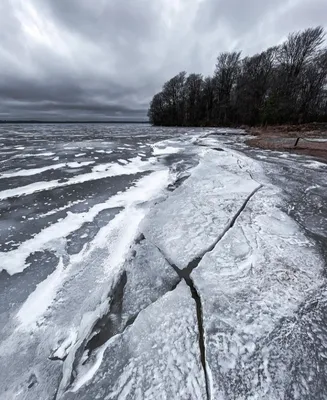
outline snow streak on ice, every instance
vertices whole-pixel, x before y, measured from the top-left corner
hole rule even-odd
[[[101,200],[79,211],[66,212],[70,205],[80,206],[83,199],[75,197],[57,205],[56,210],[46,209],[37,221],[53,217],[56,212],[64,212],[63,217],[51,222],[12,250],[0,253],[1,274],[10,282],[28,276],[34,266],[27,263],[36,252],[51,252],[58,260],[46,277],[36,283],[26,297],[3,314],[5,322],[1,330],[0,362],[7,367],[0,369],[1,399],[81,400],[85,399],[132,400],[180,399],[211,400],[221,399],[286,400],[324,398],[327,351],[326,328],[323,322],[327,308],[322,254],[313,230],[310,235],[290,217],[288,196],[264,174],[264,163],[279,156],[258,152],[257,161],[228,148],[230,139],[208,133],[233,134],[230,130],[212,130],[207,132],[190,132],[149,145],[141,141],[135,147],[119,138],[115,151],[120,152],[115,162],[109,158],[93,166],[88,160],[87,171],[63,180],[44,181],[0,191],[0,199],[19,202],[22,195],[33,194],[70,185],[113,177],[128,179],[125,187],[101,196]],[[69,236],[77,232],[78,238],[88,238],[89,232],[81,228],[89,223],[99,223],[96,233],[75,252],[68,252]],[[17,170],[6,168],[1,178],[27,177],[50,171],[51,165]],[[86,156],[98,144],[90,141],[61,146],[78,157]],[[310,182],[303,191],[303,196],[313,196],[326,182],[322,179],[318,182]],[[306,160],[307,168],[322,174],[325,166]],[[97,146],[97,158],[112,153]],[[69,165],[54,164],[51,169],[60,171]],[[111,214],[103,224],[103,211]],[[135,181],[132,176],[141,172]]]
[[[150,159],[146,161],[141,161],[141,157],[137,157],[132,159],[129,164],[123,166],[116,163],[111,163],[103,165],[98,165],[93,168],[91,172],[75,176],[66,180],[63,183],[57,180],[53,181],[42,181],[33,183],[29,185],[5,190],[0,192],[0,200],[6,199],[12,197],[26,195],[41,191],[49,190],[85,182],[99,180],[109,177],[124,175],[132,175],[138,172],[147,171],[155,169],[155,163],[153,159]]]

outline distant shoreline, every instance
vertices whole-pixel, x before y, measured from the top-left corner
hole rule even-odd
[[[147,121],[129,121],[124,120],[118,121],[92,121],[94,120],[86,121],[54,121],[32,120],[0,120],[0,125],[7,124],[148,124],[151,122]]]

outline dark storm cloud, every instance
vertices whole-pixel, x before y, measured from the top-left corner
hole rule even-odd
[[[0,118],[12,118],[103,119],[112,117],[123,118],[144,118],[150,98],[161,86],[164,81],[182,69],[207,74],[212,72],[217,54],[222,51],[242,48],[247,55],[279,42],[292,30],[325,23],[323,19],[326,9],[325,0],[272,0],[268,1],[252,0],[246,2],[239,0],[82,0],[0,0]]]

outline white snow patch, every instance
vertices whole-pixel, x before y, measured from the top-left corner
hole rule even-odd
[[[66,210],[66,209],[78,204],[82,203],[86,200],[82,199],[81,200],[77,200],[73,202],[70,202],[64,206],[49,211],[49,212],[37,215],[36,219],[44,218],[50,216],[59,212],[62,211]]]
[[[75,162],[65,163],[55,164],[38,168],[29,169],[16,171],[13,172],[7,171],[0,173],[0,179],[3,178],[9,178],[21,176],[30,176],[42,173],[43,172],[50,170],[55,170],[65,168],[77,168],[94,164],[94,161],[87,161],[85,162],[81,162],[79,163]]]
[[[45,152],[43,153],[38,153],[37,156],[46,156],[46,157],[50,156],[54,156],[56,154],[52,152]]]
[[[18,312],[16,316],[20,321],[24,325],[28,325],[38,320],[45,312],[50,305],[57,292],[65,278],[67,274],[63,264],[62,260],[61,258],[54,272],[48,276],[45,280],[38,284],[35,290],[30,294],[28,298]]]
[[[76,330],[72,329],[70,329],[66,338],[61,344],[58,349],[54,352],[52,356],[55,357],[56,357],[62,360],[64,359],[64,357],[68,355],[70,349],[75,342],[78,334]]]
[[[154,144],[153,146],[152,144],[153,151],[153,155],[156,156],[163,155],[174,154],[179,152],[183,149],[179,148],[170,146],[161,147],[164,145],[160,145]]]
[[[324,163],[316,161],[308,161],[310,162],[306,162],[305,165],[306,168],[318,169],[325,168],[327,167],[327,165]]]
[[[312,190],[317,188],[321,188],[321,186],[319,185],[311,185],[313,186],[308,186],[310,187],[306,188],[305,193],[306,193]]]
[[[327,142],[327,139],[325,138],[306,138],[303,140],[311,142],[323,142],[321,143]]]
[[[79,371],[78,372],[78,377],[74,384],[73,388],[70,391],[74,393],[76,392],[93,378],[96,373],[100,367],[102,363],[104,354],[106,350],[111,343],[115,338],[116,337],[112,338],[97,350],[95,357],[95,362],[90,366],[92,367],[80,367]]]

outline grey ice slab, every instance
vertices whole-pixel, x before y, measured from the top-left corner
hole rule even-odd
[[[295,372],[309,364],[316,373],[319,368],[314,357],[306,359],[301,358],[302,346],[288,350],[293,329],[301,331],[301,335],[306,336],[306,327],[302,325],[300,309],[306,304],[310,303],[324,280],[323,276],[324,262],[315,246],[315,242],[306,237],[294,220],[281,210],[280,190],[270,185],[262,189],[254,195],[234,225],[212,251],[206,254],[198,266],[192,273],[193,280],[202,301],[204,330],[206,343],[206,358],[209,370],[212,398],[226,398],[273,399],[316,398],[306,397],[309,393],[310,373],[303,374]],[[288,397],[288,385],[303,386],[297,389],[300,396]],[[299,362],[295,369],[294,362]]]
[[[80,370],[80,378],[76,381],[75,392],[68,392],[63,396],[63,400],[74,399],[99,399],[154,400],[161,399],[202,400],[206,398],[204,376],[201,364],[197,338],[198,334],[194,301],[186,284],[181,282],[176,289],[166,294],[139,314],[135,322],[120,335],[116,336],[109,341],[98,355],[102,362],[98,370],[91,372],[86,368]]]
[[[166,201],[160,204],[152,210],[143,229],[145,236],[159,248],[171,262],[181,269],[185,268],[192,260],[203,255],[208,248],[222,235],[236,214],[255,190],[259,188],[260,184],[252,179],[248,169],[254,164],[251,160],[230,152],[218,152],[210,150],[206,150],[199,165],[195,168],[190,178],[180,187],[169,196]]]

